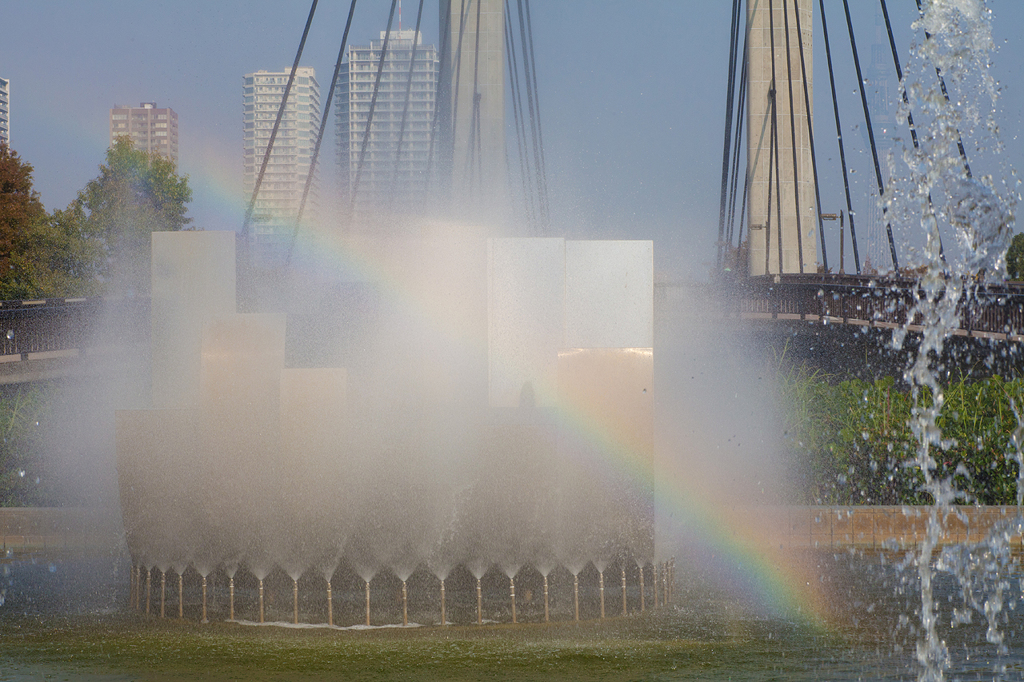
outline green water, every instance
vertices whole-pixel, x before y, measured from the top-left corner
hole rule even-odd
[[[733,623],[734,632],[716,632],[669,611],[658,615],[579,623],[475,626],[364,630],[292,629],[280,627],[252,627],[229,623],[199,624],[134,616],[17,619],[5,621],[0,629],[3,644],[0,680],[58,679],[205,680],[694,680],[698,679],[767,680],[825,679],[820,675],[870,668],[872,655],[832,635],[821,635],[784,622]]]
[[[527,608],[521,613],[530,623],[412,627],[348,628],[261,626],[224,621],[223,594],[216,593],[219,610],[211,609],[211,623],[200,625],[195,586],[186,589],[185,620],[176,619],[176,608],[167,608],[168,619],[129,610],[123,584],[110,595],[102,590],[82,591],[82,573],[104,574],[91,564],[74,575],[62,565],[33,560],[5,566],[7,599],[0,607],[0,682],[47,680],[98,682],[193,680],[528,680],[916,680],[916,585],[901,577],[892,556],[822,554],[820,564],[825,607],[812,619],[801,613],[771,614],[755,596],[688,576],[679,577],[674,605],[601,621],[593,593],[581,607],[586,619],[577,623],[565,609],[558,612],[558,621],[547,624]],[[1023,587],[1018,573],[1007,582],[1007,604],[999,620],[1010,650],[1002,655],[987,641],[984,618],[951,629],[950,618],[959,598],[950,579],[940,580],[935,587],[950,657],[949,680],[1024,680],[1024,618],[1017,603]],[[335,617],[348,624],[358,622],[361,591],[336,592]],[[288,585],[282,582],[279,603],[267,613],[272,620],[290,620]],[[402,622],[392,603],[390,611],[374,611],[375,623]],[[467,590],[449,590],[450,605],[473,602]],[[426,623],[436,604],[422,600],[414,618]],[[236,596],[250,618],[254,594],[246,590]],[[490,604],[496,618],[503,592],[494,589]],[[321,616],[300,605],[314,622]],[[79,594],[92,595],[91,603],[74,596]]]

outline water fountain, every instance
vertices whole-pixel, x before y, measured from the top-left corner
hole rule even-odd
[[[379,438],[381,432],[357,432],[370,409],[351,405],[355,382],[349,378],[364,369],[353,363],[345,374],[328,377],[315,370],[305,377],[283,374],[277,414],[285,414],[284,404],[296,405],[304,395],[305,402],[328,416],[289,426],[272,416],[274,408],[256,404],[257,416],[233,414],[226,405],[239,399],[261,398],[256,379],[226,395],[201,395],[213,408],[207,415],[182,400],[153,401],[155,409],[120,415],[119,439],[127,443],[121,470],[126,523],[135,564],[131,574],[133,606],[150,613],[152,570],[168,563],[179,576],[179,616],[184,602],[182,584],[189,564],[205,579],[209,571],[222,571],[228,578],[230,620],[234,620],[235,574],[241,566],[240,583],[246,576],[259,577],[259,614],[263,621],[263,579],[273,580],[273,571],[285,571],[292,581],[293,613],[298,614],[299,578],[311,568],[323,571],[327,585],[327,621],[334,622],[331,579],[339,565],[350,567],[365,583],[365,624],[371,624],[371,585],[393,574],[403,582],[403,621],[407,620],[408,597],[404,584],[417,564],[427,565],[440,583],[440,623],[447,623],[445,581],[454,567],[465,567],[476,581],[476,622],[484,622],[484,582],[494,575],[496,565],[504,572],[517,565],[534,565],[544,580],[544,620],[548,619],[548,575],[564,566],[572,577],[572,609],[579,620],[581,591],[596,589],[586,582],[593,564],[602,583],[607,566],[619,565],[623,578],[623,599],[625,604],[625,567],[628,560],[636,563],[640,611],[672,602],[676,582],[674,564],[627,532],[619,543],[620,519],[603,517],[602,511],[618,509],[621,490],[601,479],[610,500],[617,500],[606,507],[580,493],[605,472],[581,472],[574,459],[563,455],[585,449],[588,441],[577,432],[553,437],[547,429],[554,418],[543,410],[553,396],[588,392],[578,387],[590,378],[589,370],[572,371],[572,362],[593,361],[589,367],[601,366],[600,349],[588,348],[591,353],[563,352],[554,363],[543,352],[515,351],[518,339],[503,338],[499,332],[489,348],[504,345],[512,350],[497,355],[513,359],[512,370],[498,363],[488,367],[491,358],[482,359],[480,349],[459,347],[458,352],[486,368],[490,378],[508,379],[496,389],[489,381],[486,391],[474,392],[465,402],[491,405],[495,394],[507,412],[479,420],[491,427],[498,419],[504,434],[518,433],[515,443],[526,433],[537,439],[540,447],[497,449],[497,464],[493,473],[474,465],[467,453],[487,451],[475,443],[461,451],[458,442],[451,460],[436,454],[450,433],[434,434],[428,427],[436,416],[450,410],[452,402],[436,402],[437,409],[418,416],[417,431],[425,434],[425,460],[404,462],[411,469],[404,474],[390,462],[379,465],[385,470],[375,479],[373,456],[361,448],[385,442],[388,454],[398,456],[404,452],[402,434],[394,433],[390,439]],[[212,393],[219,380],[202,384],[203,366],[187,358],[186,347],[205,349],[212,364],[246,365],[246,361],[231,360],[225,349],[240,345],[244,352],[256,357],[247,366],[262,372],[278,360],[279,320],[248,320],[246,334],[217,326],[213,320],[234,315],[233,295],[230,309],[206,313],[222,295],[216,287],[204,287],[202,277],[180,276],[179,286],[194,286],[211,300],[195,298],[187,305],[168,299],[154,300],[154,337],[161,336],[166,353],[158,356],[154,348],[154,363],[163,363],[167,373],[159,381],[154,373],[154,386],[184,385],[189,375]],[[921,667],[931,679],[941,678],[951,652],[938,633],[938,610],[953,593],[947,586],[933,596],[943,577],[954,575],[964,585],[974,585],[975,577],[988,571],[996,578],[977,581],[993,589],[982,596],[967,594],[966,604],[984,613],[994,648],[1005,647],[1007,640],[998,628],[1000,614],[1005,614],[1008,602],[1006,544],[995,536],[982,546],[941,550],[929,539],[907,564],[920,579],[923,608],[919,655]],[[518,495],[530,490],[536,469],[556,472],[553,478],[570,483],[581,481],[580,486],[561,491],[553,500],[541,494],[523,496],[534,515],[527,519],[520,510],[505,508],[500,502],[491,511],[479,502],[504,485]],[[332,478],[322,486],[310,484],[323,469],[324,460],[318,458],[318,441],[336,439],[351,445],[356,458],[343,476]],[[395,500],[410,499],[410,513],[396,513],[397,523],[374,519],[382,506],[365,493],[376,488],[395,488],[383,508],[395,506]],[[194,327],[198,318],[232,342],[179,343],[180,333]],[[391,379],[424,363],[404,362],[408,354],[396,352],[396,372],[374,367],[383,387],[369,399],[393,390],[398,383]],[[927,520],[930,539],[942,533],[942,521],[948,509],[947,488],[934,487],[942,503]],[[924,439],[919,459],[925,470],[936,445],[933,423],[924,418],[918,425]],[[247,438],[242,445],[232,444],[218,434],[219,423],[250,428],[261,437]],[[211,441],[225,454],[226,462],[210,462],[197,455],[204,440]],[[931,284],[943,283],[949,301],[965,281],[963,277],[938,277],[933,270]],[[293,453],[276,461],[262,438],[292,443]],[[753,633],[752,642],[777,642],[778,632],[757,630],[757,620],[740,622]],[[523,452],[543,452],[538,463],[525,458],[520,462],[525,469],[537,465],[530,474],[517,477],[517,467],[507,465]],[[180,503],[189,490],[201,490],[198,507],[217,511],[206,517]],[[549,377],[554,373],[556,387],[521,370],[547,364]],[[418,358],[437,350],[443,366],[446,355],[444,344],[433,335]],[[552,275],[542,268],[539,273],[523,277],[526,289],[547,287],[537,283]],[[188,252],[196,261],[209,258],[207,250],[177,244],[166,246]],[[930,294],[920,309],[941,324],[943,309],[928,314],[928,307],[944,300]],[[444,484],[431,487],[438,479],[421,474],[435,464],[445,471]],[[522,333],[543,340],[548,329],[541,324],[539,329],[526,325]],[[133,429],[141,423],[160,438],[135,438]],[[309,520],[307,533],[281,520],[297,517]],[[547,256],[546,245],[524,244],[542,259]],[[401,336],[386,342],[392,350],[406,350]],[[309,388],[309,383],[322,381],[332,399],[321,400],[323,388]],[[401,329],[408,319],[388,319],[388,330]],[[554,588],[561,589],[568,583],[562,572],[553,577]],[[971,186],[978,191],[979,207],[991,196],[983,187]],[[517,571],[513,571],[508,583],[512,609]],[[327,490],[347,502],[335,510]],[[253,464],[270,461],[273,471],[261,473]],[[292,398],[285,398],[285,382],[294,381]],[[161,307],[171,321],[158,323],[157,310]],[[499,262],[504,248],[516,247],[498,243],[494,248]],[[407,524],[415,530],[407,536],[394,532]],[[401,413],[406,404],[384,412],[390,417]],[[1000,527],[999,534],[1012,533],[1012,521]],[[951,221],[972,225],[953,211]],[[446,319],[458,329],[458,315],[453,313]],[[967,237],[973,249],[979,242],[976,233]],[[249,335],[256,339],[254,345],[270,342],[255,348],[244,341]],[[224,376],[230,373],[211,366],[206,370]],[[671,631],[672,623],[667,619],[655,622]],[[838,647],[822,657],[843,656]],[[780,628],[779,621],[766,620],[768,628]],[[448,385],[462,388],[467,384],[451,379]],[[950,3],[935,3],[934,9],[950,8]],[[147,451],[141,454],[130,452],[141,445]],[[933,35],[942,35],[938,28],[929,23]],[[419,394],[437,398],[431,391],[424,389]],[[180,361],[176,365],[165,359],[173,355]],[[305,410],[296,408],[293,414],[309,414]],[[919,383],[932,386],[925,375]],[[292,436],[283,435],[287,428],[295,430]],[[339,513],[316,513],[329,508]],[[611,551],[603,543],[613,539]],[[626,354],[609,353],[620,360]],[[644,581],[648,565],[651,579]],[[390,419],[388,428],[401,421]],[[895,201],[891,212],[899,213]],[[147,571],[143,588],[142,570]],[[824,646],[816,638],[814,647]],[[999,240],[998,231],[991,242]]]
[[[118,459],[126,534],[133,557],[171,564],[179,577],[179,613],[183,573],[191,564],[203,580],[218,566],[228,576],[231,592],[228,618],[234,620],[235,572],[240,564],[257,579],[260,623],[266,618],[265,581],[279,567],[292,581],[293,622],[299,621],[299,580],[309,566],[321,566],[329,587],[338,562],[347,562],[365,582],[366,623],[371,624],[370,585],[385,568],[401,581],[402,624],[409,624],[408,580],[419,566],[431,566],[442,583],[453,565],[464,563],[477,580],[477,623],[483,623],[482,579],[491,566],[500,565],[508,578],[510,619],[518,621],[515,579],[522,565],[536,563],[547,578],[555,555],[574,573],[578,616],[578,574],[591,560],[598,566],[602,618],[604,610],[604,569],[613,562],[645,564],[654,557],[649,480],[652,442],[652,254],[650,242],[575,242],[558,239],[445,239],[422,243],[373,244],[383,267],[414,274],[406,285],[420,297],[415,306],[440,308],[441,325],[382,297],[378,313],[355,321],[355,330],[373,345],[371,351],[350,352],[348,368],[286,367],[287,316],[279,313],[236,313],[234,303],[234,234],[200,232],[153,234],[153,408],[117,412]],[[585,463],[601,450],[622,459],[630,471],[596,471]],[[435,262],[410,261],[426,247]],[[329,346],[339,341],[326,335],[316,341]]]

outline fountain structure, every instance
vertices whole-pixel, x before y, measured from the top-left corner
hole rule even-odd
[[[511,620],[515,620],[515,577],[528,565],[544,576],[547,611],[547,577],[559,565],[576,577],[591,561],[600,570],[615,565],[641,585],[643,569],[655,561],[652,486],[653,448],[653,251],[652,242],[543,239],[425,238],[359,246],[388,276],[357,284],[359,305],[340,305],[341,324],[304,342],[324,345],[345,364],[318,368],[291,352],[293,324],[322,320],[317,309],[238,313],[236,297],[234,232],[153,233],[152,278],[152,405],[116,413],[116,432],[122,511],[136,585],[156,567],[182,574],[191,566],[204,582],[218,568],[230,582],[230,618],[236,615],[235,579],[240,567],[257,580],[263,621],[263,583],[273,570],[292,578],[295,623],[299,620],[299,579],[308,573],[322,576],[324,593],[331,602],[331,578],[343,563],[366,582],[366,624],[372,622],[369,585],[384,570],[402,581],[403,622],[408,622],[407,581],[418,568],[431,571],[441,586],[453,569],[462,566],[479,580],[493,568],[506,574]]]

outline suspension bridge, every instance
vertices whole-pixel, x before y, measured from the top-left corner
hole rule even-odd
[[[867,87],[857,87],[860,107],[853,111],[840,104],[841,62],[864,84],[866,71],[848,0],[733,0],[731,12],[721,172],[721,191],[714,278],[726,295],[720,299],[720,316],[758,325],[776,325],[783,335],[840,333],[840,329],[920,332],[922,321],[915,304],[926,295],[905,265],[887,208],[880,208],[887,263],[868,264],[862,239],[864,228],[846,161],[851,147],[843,132],[857,126],[865,131],[871,163],[873,203],[887,191]],[[425,186],[433,202],[474,217],[493,210],[513,211],[524,218],[520,236],[548,236],[550,215],[540,97],[529,0],[440,0],[436,103],[430,122]],[[0,384],[60,377],[95,343],[91,330],[103,329],[104,304],[94,298],[0,303]],[[955,335],[969,340],[1013,344],[1024,341],[1024,286],[1013,283],[986,284],[966,281]],[[356,169],[355,194],[367,157],[377,151],[374,134],[390,136],[398,167],[413,88],[405,87],[405,102],[392,103],[385,117],[378,96],[386,64],[399,57],[415,64],[418,40],[389,55],[397,2],[392,0],[376,58],[378,62],[367,104],[361,137],[353,147]],[[250,236],[250,221],[317,5],[313,0],[240,234],[242,243]],[[834,214],[821,210],[823,178],[828,170],[820,160],[826,146],[834,146],[846,205]],[[346,51],[357,2],[352,0],[306,183],[308,193]],[[886,0],[879,0],[877,11],[893,77],[903,80],[906,46],[898,46]],[[831,108],[813,117],[813,51],[816,44],[825,50]],[[147,319],[148,300],[120,301],[113,307],[137,321]],[[967,181],[975,177],[959,130],[955,136],[960,175]],[[900,123],[918,150],[920,124],[908,112]],[[133,324],[135,342],[145,345],[146,324]],[[936,69],[933,84],[948,98],[945,76]],[[418,30],[423,19],[425,2],[419,0],[414,20]],[[306,199],[304,194],[292,239],[300,232]],[[838,233],[839,257],[828,249]],[[908,23],[907,8],[901,5],[898,21]],[[413,78],[413,68],[390,77]],[[879,51],[872,51],[873,68],[879,68]]]

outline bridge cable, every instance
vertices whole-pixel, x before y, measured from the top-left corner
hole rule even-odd
[[[480,102],[482,95],[479,90],[479,67],[480,29],[480,22],[482,10],[482,0],[477,0],[477,7],[475,31],[473,79],[473,101],[471,113],[470,133],[465,176],[469,181],[469,188],[472,189],[474,177],[479,184],[479,190],[483,191],[482,161],[479,149],[481,133]],[[474,169],[474,160],[477,167]]]
[[[517,148],[523,193],[524,208],[531,223],[536,225],[536,215],[534,211],[533,196],[533,178],[529,173],[530,169],[526,159],[524,146],[526,136],[522,110],[522,94],[519,82],[519,70],[512,29],[509,0],[504,0],[505,18],[504,24],[505,40],[507,47],[506,55],[510,76],[510,87],[512,95],[512,99]]]
[[[746,83],[748,72],[746,61],[748,50],[747,42],[745,38],[743,47],[742,64],[739,80],[739,91],[736,104],[737,121],[733,147],[733,157],[731,163],[730,194],[729,199],[729,213],[726,222],[726,233],[725,242],[731,250],[735,226],[735,218],[739,181],[740,158],[744,134],[746,130],[745,117],[739,113],[745,111],[747,90]]]
[[[390,202],[393,206],[396,191],[396,184],[400,170],[401,154],[406,128],[411,95],[411,91],[419,40],[419,36],[424,0],[419,1],[412,47],[410,54],[410,61],[407,75],[402,114],[398,139],[395,154],[395,159],[390,186]]]
[[[972,172],[967,158],[960,131],[957,129],[958,139],[958,150],[963,161],[967,177],[972,178]],[[947,103],[949,102],[949,97],[945,81],[938,66],[934,67],[939,82],[941,91]],[[923,15],[921,0],[916,0],[919,15]],[[925,31],[924,33],[926,40],[930,40],[932,36],[931,32]],[[888,24],[888,16],[886,15],[887,26]]]
[[[885,188],[881,173],[870,115],[859,57],[850,13],[848,0],[843,0],[854,63],[857,76],[857,81],[865,120],[880,199],[884,196]],[[886,215],[888,211],[883,202],[882,207],[890,249],[892,264],[895,274],[899,275],[899,262],[893,237],[891,224]]]
[[[729,175],[730,149],[732,145],[732,120],[733,116],[736,69],[736,56],[738,49],[738,28],[740,8],[740,0],[733,0],[730,34],[730,42],[728,64],[726,110],[722,165],[720,209],[717,256],[719,270],[724,266],[727,200],[727,188]]]
[[[446,71],[450,71],[451,67],[449,63],[449,41],[451,13],[449,3],[449,10],[446,14],[444,27],[441,38],[441,46],[437,71],[434,75],[436,79],[435,86],[435,93],[439,91]],[[425,192],[429,190],[430,181],[434,170],[433,165],[436,134],[439,120],[440,106],[439,100],[435,94],[434,107],[430,129],[426,171],[425,172]]]
[[[313,0],[296,55],[282,98],[268,144],[254,187],[253,193],[243,221],[242,232],[243,237],[248,238],[249,226],[263,178],[270,159],[274,143],[287,103],[290,92],[318,2],[318,0]],[[255,117],[254,117],[254,144],[256,136]]]
[[[540,114],[540,105],[538,81],[536,71],[536,64],[530,7],[530,0],[520,0],[525,7],[526,19],[526,25],[530,57],[530,75],[534,92],[535,110],[539,154],[537,162],[540,173],[541,182],[540,186],[541,190],[540,196],[542,200],[544,225],[546,230],[550,216],[550,208],[546,170],[546,160],[544,150],[542,120]]]
[[[741,202],[740,229],[740,233],[738,236],[738,244],[742,243],[741,242],[744,217],[748,207],[747,203],[750,187],[753,181],[754,169],[756,169],[759,163],[760,155],[765,146],[764,143],[765,133],[769,131],[768,125],[771,115],[771,102],[766,105],[764,116],[762,118],[762,125],[757,146],[755,150],[753,163],[748,163],[748,168],[745,174],[745,178]],[[748,229],[748,240],[750,232]]]
[[[771,124],[769,146],[767,194],[767,205],[765,229],[765,275],[770,274],[770,246],[773,170],[773,163],[775,156],[775,83],[773,79],[769,93],[769,101]]]
[[[848,176],[848,167],[846,163],[844,141],[836,91],[833,64],[831,56],[829,35],[827,27],[827,19],[823,0],[819,0],[822,30],[825,44],[830,83],[838,146],[840,155],[840,162],[842,169],[847,210],[850,219],[851,239],[854,254],[856,273],[861,275],[861,266],[859,256],[858,241],[856,235],[855,222]],[[840,267],[844,267],[841,262]]]
[[[794,195],[796,219],[798,256],[798,269],[800,274],[804,274],[804,266],[802,236],[802,228],[798,169],[797,162],[798,158],[795,123],[796,116],[794,106],[792,80],[792,55],[788,16],[788,0],[783,0],[783,13],[786,47],[787,77],[789,104],[789,118],[791,133],[791,148],[793,165]],[[795,13],[799,11],[794,0]],[[808,128],[810,128],[810,117],[808,112]],[[780,264],[780,274],[782,269]]]
[[[318,157],[329,114],[336,85],[340,72],[350,29],[357,0],[352,0],[343,35],[335,67],[315,145],[309,171],[307,177],[299,210],[288,251],[286,259],[286,266],[290,263],[315,169],[318,161]]]
[[[536,85],[533,50],[528,48],[529,44],[526,21],[523,4],[523,0],[517,0],[519,12],[520,38],[520,43],[523,47],[523,58],[528,108],[530,115],[530,126],[533,150],[533,156],[540,189],[539,195],[541,218],[545,232],[548,222],[548,217],[546,197],[546,175],[544,168],[539,112],[539,101],[535,102],[536,96]]]
[[[783,273],[783,230],[781,206],[781,180],[779,156],[779,148],[777,110],[777,83],[775,54],[776,50],[774,28],[774,19],[773,0],[769,0],[769,20],[772,74],[772,85],[770,93],[772,108],[772,118],[771,141],[775,163],[776,198],[778,214],[777,234],[778,250],[778,275]],[[769,201],[769,213],[771,207]]]
[[[795,4],[795,16],[800,59],[805,108],[808,118],[808,132],[815,194],[816,214],[819,231],[824,271],[829,271],[824,228],[821,213],[820,189],[813,129],[811,118],[811,106],[809,92],[809,84],[807,75],[804,43],[802,37],[802,28],[799,15],[799,7]]]
[[[778,263],[778,275],[783,273],[783,238],[782,227],[783,223],[781,202],[782,198],[779,140],[777,114],[777,89],[773,88],[772,97],[772,140],[775,168],[777,219]]]
[[[897,76],[900,82],[900,89],[903,102],[907,109],[907,119],[914,149],[919,150],[920,146],[908,96],[906,92],[903,73],[900,62],[887,7],[885,0],[880,0],[881,8],[886,26],[890,47]],[[945,262],[944,249],[941,233],[938,237],[940,258]],[[966,167],[966,159],[961,139],[959,143],[961,156]],[[945,90],[944,81],[936,68],[944,94]],[[930,190],[928,196],[929,208],[933,203]],[[970,176],[970,169],[967,165],[968,176]],[[926,37],[931,36],[926,31]],[[948,94],[945,99],[948,103]],[[918,4],[920,11],[920,0]]]
[[[735,215],[736,195],[740,163],[739,163],[743,132],[747,131],[749,145],[750,128],[745,123],[747,117],[740,115],[749,105],[748,81],[749,63],[749,43],[753,20],[760,0],[754,0],[753,9],[748,14],[745,24],[741,74],[739,100],[736,107],[738,124],[734,152],[733,193],[730,199],[729,231],[727,241],[731,248],[733,226],[737,224]],[[744,221],[747,214],[747,198],[753,170],[757,165],[764,138],[767,115],[763,116],[761,132],[753,164],[747,163],[748,167],[744,173],[744,180],[736,240],[737,267],[743,267],[740,263]],[[748,249],[747,265],[749,265],[749,247]]]
[[[736,224],[736,204],[739,186],[740,162],[744,133],[748,138],[748,145],[750,133],[747,117],[742,115],[748,106],[749,41],[754,13],[750,13],[745,26],[742,56],[739,61],[741,65],[739,92],[736,108],[737,116],[737,131],[734,145],[732,183],[726,242],[731,247],[733,240],[733,234]],[[736,237],[737,258],[742,244],[743,219],[746,214],[746,193],[750,175],[749,167],[744,172],[744,183],[742,204],[740,210],[738,233]],[[763,142],[764,127],[759,145]],[[754,8],[756,12],[757,1],[755,0]]]
[[[459,34],[455,56],[455,82],[454,93],[452,97],[451,128],[452,157],[451,164],[451,170],[454,171],[454,142],[457,129],[460,91],[461,87],[462,51],[466,20],[468,16],[467,0],[461,0]],[[451,9],[450,0],[449,1],[449,18],[450,20]]]
[[[358,160],[356,175],[352,188],[350,200],[350,214],[354,209],[355,203],[371,132],[371,128],[384,67],[389,43],[394,14],[397,0],[392,0],[391,8],[381,52],[367,120],[362,140],[360,154]]]

